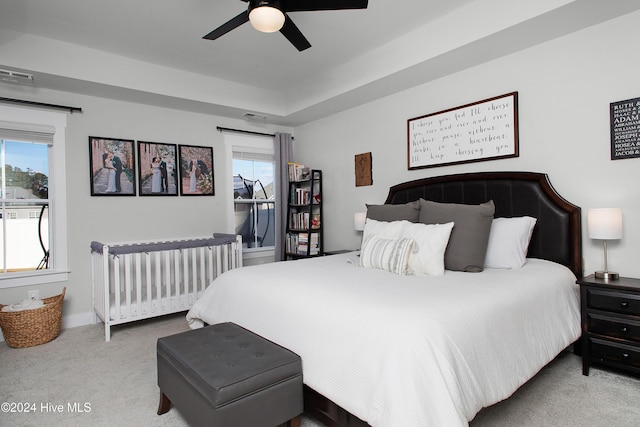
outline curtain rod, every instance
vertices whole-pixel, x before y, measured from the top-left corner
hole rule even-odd
[[[240,133],[257,135],[264,136],[270,136],[274,138],[275,134],[264,133],[251,131],[236,129],[217,126],[216,129],[221,132],[225,131],[232,132]],[[291,140],[294,140],[293,136]]]
[[[19,104],[27,105],[46,108],[67,110],[71,113],[78,112],[82,112],[82,109],[78,107],[72,107],[53,104],[43,103],[16,99],[0,97],[0,102]]]

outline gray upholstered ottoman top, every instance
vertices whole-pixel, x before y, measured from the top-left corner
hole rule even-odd
[[[222,323],[158,339],[157,344],[158,357],[163,357],[215,407],[217,407],[274,385],[280,382],[302,374],[301,358],[294,353],[233,323]]]

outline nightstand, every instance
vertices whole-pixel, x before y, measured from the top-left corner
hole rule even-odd
[[[621,277],[617,280],[610,280],[598,279],[593,275],[577,280],[581,288],[581,307],[582,341],[583,375],[588,375],[590,364],[601,364],[635,373],[640,375],[640,279]]]

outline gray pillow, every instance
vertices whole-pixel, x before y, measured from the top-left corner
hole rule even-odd
[[[393,205],[389,204],[381,205],[371,205],[367,204],[367,218],[373,219],[379,221],[384,221],[389,222],[393,221],[406,220],[416,223],[418,222],[420,213],[420,205],[419,201],[415,201],[404,204],[399,204]]]
[[[420,211],[419,222],[427,224],[442,224],[454,221],[454,225],[445,254],[445,269],[456,271],[473,272],[479,272],[483,271],[491,226],[495,211],[495,207],[492,200],[479,205],[471,205],[447,203],[441,203],[420,199]]]

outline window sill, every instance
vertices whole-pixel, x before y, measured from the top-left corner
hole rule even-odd
[[[35,272],[19,273],[3,273],[0,279],[0,289],[14,288],[24,286],[38,285],[51,283],[68,281],[69,275],[69,271],[33,271]]]
[[[249,259],[252,258],[263,257],[275,254],[275,247],[266,247],[262,248],[243,248],[243,258]]]
[[[275,262],[275,247],[267,247],[265,248],[259,248],[243,249],[243,265],[247,266],[268,263]]]

